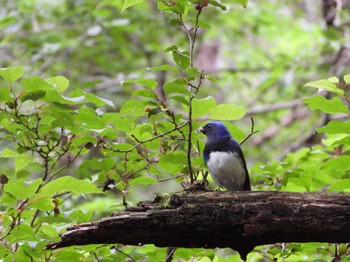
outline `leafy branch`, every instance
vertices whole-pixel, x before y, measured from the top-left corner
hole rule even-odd
[[[202,71],[199,76],[199,80],[196,86],[192,84],[192,80],[186,81],[190,92],[190,96],[188,102],[188,126],[187,157],[187,161],[190,179],[190,184],[192,185],[194,183],[195,179],[193,172],[191,159],[192,149],[192,135],[193,129],[192,120],[193,122],[192,115],[192,101],[196,96],[202,83],[203,76],[204,72]],[[197,37],[197,33],[199,28],[199,18],[201,14],[204,7],[208,5],[207,1],[203,1],[203,3],[199,3],[196,7],[197,13],[195,20],[194,27],[188,28],[183,18],[182,13],[178,14],[178,18],[180,26],[184,29],[189,41],[189,62],[190,60],[189,68],[192,69],[194,68],[193,60],[194,62],[194,49]],[[191,92],[193,88],[195,92]]]

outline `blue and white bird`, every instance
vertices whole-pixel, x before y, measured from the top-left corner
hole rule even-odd
[[[210,122],[198,130],[207,136],[207,140],[203,154],[205,164],[209,171],[215,183],[229,191],[240,191],[251,190],[250,180],[244,156],[240,147],[236,140],[233,139],[229,131],[225,125],[219,122]]]

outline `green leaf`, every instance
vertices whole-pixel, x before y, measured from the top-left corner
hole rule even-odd
[[[77,147],[86,146],[87,144],[91,144],[93,145],[97,143],[98,142],[97,138],[93,137],[87,132],[85,132],[78,136],[73,139],[72,143],[72,147],[79,148]]]
[[[56,76],[58,77],[54,77],[46,79],[44,80],[48,83],[54,85],[59,92],[60,93],[62,93],[68,88],[69,84],[69,80],[66,78],[62,76]]]
[[[179,26],[180,23],[178,19],[171,19],[170,21],[170,25],[176,27],[174,26]]]
[[[191,80],[197,77],[201,76],[202,73],[197,69],[199,68],[194,67],[193,68],[189,68],[185,71],[188,76],[186,79]]]
[[[231,123],[225,123],[230,132],[235,140],[240,141],[244,141],[242,140],[246,138],[246,135],[238,126],[230,124]]]
[[[22,67],[10,67],[6,68],[0,68],[0,76],[7,81],[11,83],[15,82],[18,78],[19,79],[22,75],[23,77],[24,71]]]
[[[21,82],[22,85],[24,89],[27,93],[30,92],[43,91],[50,90],[54,90],[54,85],[47,82],[43,79],[37,76],[31,76],[31,77],[23,79]]]
[[[28,154],[21,154],[8,148],[6,148],[1,152],[0,157],[7,158],[14,158],[15,160],[15,170],[16,174],[23,169],[29,165],[35,163],[35,160],[33,156]]]
[[[190,96],[190,93],[187,88],[185,83],[181,80],[177,79],[179,80],[177,80],[170,82],[166,82],[163,87],[163,88],[165,92],[168,96],[172,94],[181,94]]]
[[[350,179],[344,179],[342,180],[336,181],[333,185],[329,187],[328,191],[332,191],[345,192],[350,192]]]
[[[307,191],[310,191],[310,187],[312,182],[312,178],[310,170],[304,170],[304,172],[302,172],[299,176],[300,181],[302,182]]]
[[[206,80],[207,79],[212,82],[215,83],[219,82],[219,81],[216,77],[210,76],[206,76]]]
[[[169,173],[175,174],[182,171],[185,166],[187,165],[186,162],[186,154],[185,156],[184,152],[173,152],[175,153],[164,155],[166,156],[162,156],[159,161],[159,166],[166,171],[171,172]]]
[[[84,180],[79,180],[69,176],[64,176],[50,182],[41,189],[40,193],[49,193],[52,195],[57,194],[55,193],[71,192],[74,194],[82,194],[99,193],[103,193],[100,189],[95,186],[92,182]]]
[[[344,95],[344,90],[343,90],[339,88],[332,82],[328,80],[325,79],[317,81],[311,82],[310,82],[304,85],[307,86],[314,87],[318,89],[318,92],[320,92],[324,90],[341,95]]]
[[[118,113],[106,113],[102,115],[102,120],[107,124],[111,124],[118,130],[124,131],[125,132],[129,132],[133,123],[130,121],[130,117],[128,116],[124,116]]]
[[[107,99],[103,98],[91,93],[87,93],[79,89],[77,89],[70,93],[70,97],[66,97],[60,94],[52,92],[53,91],[48,91],[46,95],[46,100],[48,100],[54,102],[58,102],[64,104],[83,104],[89,102],[99,107],[106,105],[111,106],[109,107],[115,108],[113,102]]]
[[[24,94],[20,97],[20,101],[31,100],[35,101],[44,97],[47,91],[51,90],[55,90],[57,92],[55,89],[54,85],[47,82],[43,79],[39,77],[35,76],[33,76],[22,80],[21,83],[23,87],[24,91]]]
[[[155,106],[154,102],[153,104],[148,101],[136,100],[127,100],[123,105],[120,110],[120,113],[130,116],[136,116],[147,115],[146,110],[151,107],[153,108]]]
[[[7,184],[4,185],[4,190],[9,193],[13,196],[18,200],[22,200],[34,194],[38,188],[40,184],[44,183],[40,177],[39,179],[35,180],[31,183],[27,185],[26,186],[23,179],[17,180],[10,179]]]
[[[18,200],[24,199],[23,198],[23,192],[25,188],[24,181],[22,180],[14,180],[10,179],[8,183],[4,185],[4,191],[9,193],[13,196]]]
[[[121,201],[118,201],[114,199],[114,202],[110,197],[106,198],[102,198],[98,197],[100,198],[95,198],[94,201],[86,201],[80,205],[74,207],[77,209],[87,211],[89,210],[93,211],[93,215],[105,213],[107,209],[109,212],[125,210],[123,205]]]
[[[53,104],[57,106],[60,106],[62,109],[67,107],[61,106],[64,105],[74,105],[83,103],[87,103],[86,102],[85,96],[70,98],[71,97],[66,97],[59,93],[58,90],[49,90],[44,92],[44,91],[36,93],[34,93],[35,99],[32,98],[33,94],[29,94],[29,96],[26,96],[25,99],[29,99],[34,100],[34,101],[43,97],[44,97],[42,100],[51,104],[49,105]]]
[[[350,170],[350,156],[340,156],[338,157],[329,159],[324,164],[321,169],[329,169],[341,171],[346,171]]]
[[[36,241],[38,240],[35,232],[34,229],[27,224],[23,223],[21,223],[21,224],[15,227],[11,234],[16,240],[17,241],[25,240],[28,241]]]
[[[67,216],[67,218],[76,222],[81,223],[90,221],[91,217],[93,213],[92,210],[88,211],[81,212],[83,211],[80,210],[75,210]]]
[[[345,145],[346,145],[350,146],[350,137],[348,134],[348,136],[343,138],[339,140],[334,141],[332,144],[332,146]]]
[[[141,90],[137,90],[133,92],[132,97],[139,96],[149,98],[155,98],[155,95],[151,90],[147,89],[139,89]]]
[[[87,101],[94,104],[98,107],[100,107],[104,105],[107,105],[113,108],[115,108],[114,103],[110,100],[103,98],[91,93],[85,93],[85,97]]]
[[[51,225],[50,225],[45,224],[41,226],[40,229],[41,232],[46,235],[51,239],[55,239],[59,236],[57,231],[56,228]]]
[[[93,109],[82,106],[78,111],[78,113],[76,119],[83,123],[86,125],[85,129],[102,129],[106,128],[105,122],[103,121],[101,117],[99,117]]]
[[[237,3],[241,5],[245,8],[247,7],[248,1],[249,0],[235,0]]]
[[[74,261],[81,261],[86,260],[86,259],[85,255],[81,253],[77,250],[75,250],[72,248],[66,248],[58,250],[56,253],[54,253],[53,257],[52,257],[55,262],[59,262]]]
[[[172,4],[166,4],[166,2],[164,1],[157,1],[158,9],[161,11],[169,12],[173,12],[177,14],[180,14],[181,13],[181,9],[176,5],[176,2],[175,2]]]
[[[154,67],[148,68],[152,71],[168,71],[176,73],[180,72],[179,71],[178,69],[169,65],[165,64],[166,65],[162,65],[157,67]]]
[[[218,104],[210,113],[210,118],[214,120],[235,120],[239,119],[243,117],[247,111],[245,108],[239,106],[228,104]]]
[[[121,150],[121,151],[125,150],[129,150],[134,147],[133,146],[133,145],[125,143],[117,143],[113,145],[112,148],[114,150]]]
[[[1,153],[0,157],[7,158],[11,158],[19,156],[20,154],[17,152],[8,148],[5,148]]]
[[[346,75],[343,77],[343,78],[346,84],[349,84],[350,82],[350,74]]]
[[[303,99],[303,102],[307,103],[307,104],[311,110],[319,110],[326,113],[330,114],[347,113],[348,113],[348,107],[344,105],[342,101],[337,97],[334,97],[334,98],[330,100],[322,96],[315,96],[315,97]]]
[[[175,51],[173,51],[172,54],[173,54],[173,58],[175,62],[181,69],[185,70],[189,67],[190,63],[189,55],[181,52]]]
[[[126,86],[128,84],[136,84],[141,85],[153,90],[158,84],[158,82],[153,79],[137,79],[135,80],[127,80],[123,82],[122,81],[122,86]]]
[[[227,10],[226,6],[223,5],[217,1],[213,0],[209,1],[210,4],[217,7],[221,8],[222,11],[226,11]],[[246,1],[248,0],[244,0]]]
[[[34,157],[32,155],[26,154],[20,154],[19,156],[15,158],[15,169],[16,173],[17,173],[25,168],[29,165],[35,162]]]
[[[203,116],[207,114],[214,108],[215,108],[216,104],[215,99],[211,96],[209,96],[203,99],[193,99],[192,102],[192,110],[193,118],[197,118]]]
[[[349,134],[350,132],[350,122],[343,122],[335,120],[331,121],[324,127],[318,128],[317,129],[317,130],[319,133],[324,132],[330,134],[338,134],[342,133]]]
[[[39,178],[35,180],[30,182],[29,185],[27,182],[25,186],[25,191],[23,193],[24,198],[26,198],[32,195],[37,191],[39,187],[43,182],[42,178]]]
[[[169,99],[174,100],[185,105],[186,107],[188,104],[188,98],[187,100],[184,96],[180,95],[171,95],[173,96],[169,97]]]
[[[45,97],[46,93],[46,91],[42,90],[34,90],[23,94],[20,98],[20,101],[24,102],[29,100],[36,101]]]
[[[144,0],[124,0],[123,5],[121,9],[121,12],[123,12],[128,8],[134,5],[139,4],[144,2]]]
[[[158,9],[161,11],[170,12],[172,12],[176,14],[181,14],[182,17],[185,21],[186,17],[186,16],[189,10],[192,5],[190,5],[189,1],[179,0],[181,1],[157,1],[158,5]]]
[[[134,179],[132,179],[129,183],[130,186],[141,185],[148,185],[155,184],[159,183],[153,178],[146,176],[142,176],[138,177]]]
[[[38,210],[47,211],[51,211],[53,210],[55,206],[52,200],[51,196],[45,195],[46,194],[42,194],[38,193],[40,194],[35,194],[30,197],[28,201],[28,204],[29,202],[31,208],[40,209]]]
[[[0,102],[9,102],[11,98],[10,88],[6,88],[6,87],[4,88],[0,88]]]
[[[153,137],[153,129],[151,125],[149,124],[143,123],[138,125],[132,130],[131,134],[137,138],[139,140],[145,140],[149,139]]]
[[[178,47],[175,45],[174,45],[167,47],[165,50],[165,52],[174,51],[172,52],[178,51]]]
[[[339,79],[336,77],[334,76],[327,79],[327,80],[333,83],[338,84],[339,83]]]
[[[79,169],[86,168],[90,168],[91,170],[98,171],[102,170],[106,172],[110,171],[113,167],[116,164],[115,159],[110,158],[106,158],[100,159],[94,158],[90,160],[86,160],[80,165]]]
[[[45,246],[44,241],[40,242],[30,242],[32,243],[30,244],[35,243],[35,247],[34,249],[32,244],[31,246],[28,242],[30,241],[25,241],[27,242],[21,242],[24,244],[20,245],[15,254],[15,260],[20,261],[26,262],[33,261],[40,261],[43,254],[44,246]]]

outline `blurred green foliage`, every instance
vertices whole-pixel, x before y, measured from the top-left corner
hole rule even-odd
[[[81,2],[70,0],[51,0],[4,2],[0,16],[1,39],[0,100],[0,156],[2,163],[0,171],[1,194],[0,207],[1,230],[0,261],[162,261],[166,256],[166,249],[148,245],[137,247],[114,245],[93,245],[49,251],[42,250],[46,244],[57,240],[67,226],[100,218],[151,197],[153,193],[180,190],[191,182],[202,180],[206,170],[200,153],[204,146],[203,137],[194,131],[208,119],[223,120],[236,139],[241,142],[251,131],[260,130],[243,145],[255,190],[313,191],[350,192],[350,134],[348,88],[350,80],[347,67],[336,59],[346,42],[341,27],[326,27],[322,19],[320,2],[311,8],[307,1],[284,2],[278,1],[210,1],[208,6],[194,1],[146,1],[138,0]],[[349,260],[348,246],[317,243],[258,246],[248,257],[248,261],[328,261],[333,257],[341,256],[344,262]],[[173,261],[240,261],[239,255],[229,249],[181,249],[175,252]],[[345,7],[339,14],[345,22],[350,18]]]

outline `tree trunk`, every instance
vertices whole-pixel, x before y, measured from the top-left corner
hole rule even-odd
[[[350,194],[328,193],[298,193],[276,192],[200,192],[188,191],[186,192],[157,194],[154,201],[144,201],[139,203],[137,207],[129,207],[126,211],[98,221],[76,225],[67,229],[61,236],[61,241],[47,245],[47,249],[53,249],[75,245],[114,243],[133,245],[153,244],[160,247],[184,247],[188,248],[201,247],[206,248],[229,247],[239,252],[243,259],[256,245],[270,244],[278,242],[331,242],[335,243],[350,242]]]

